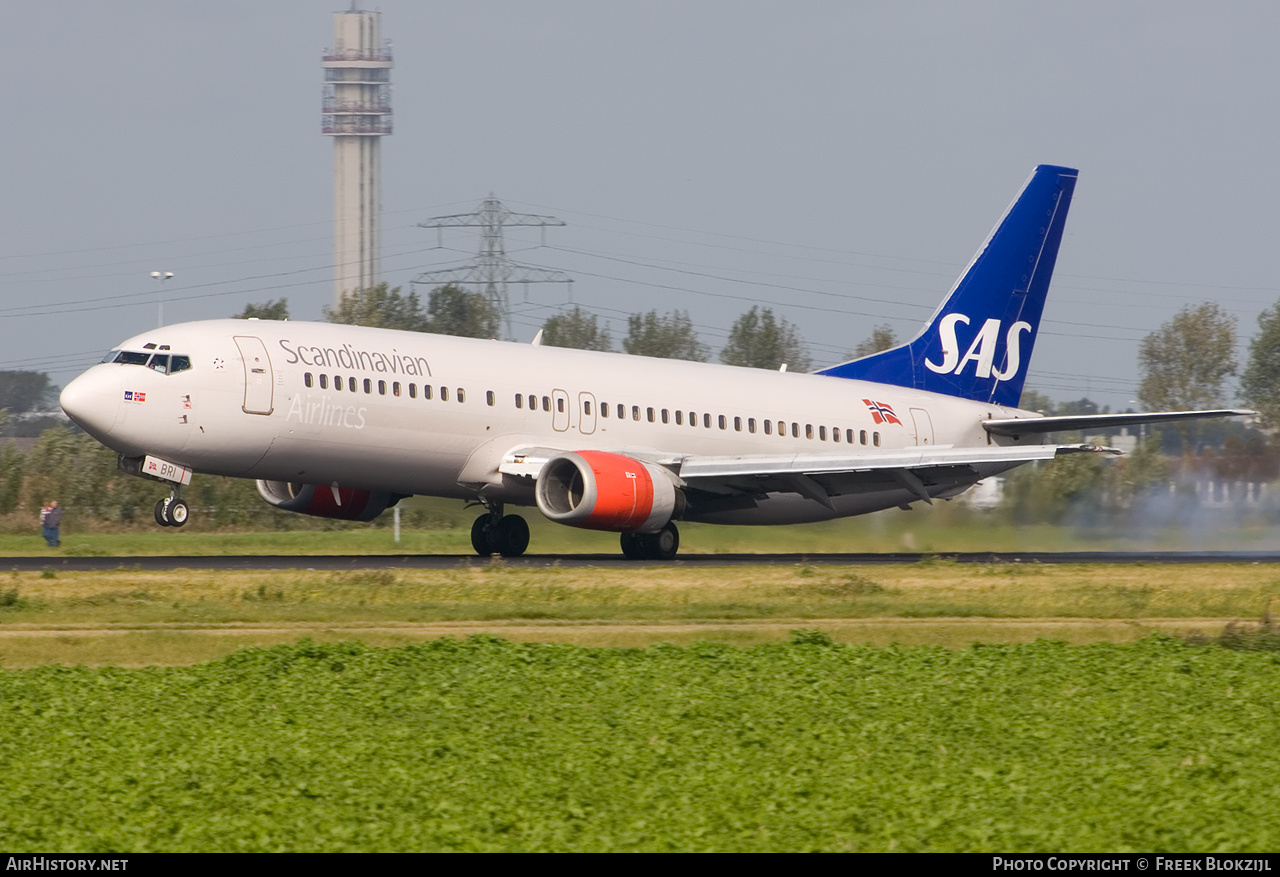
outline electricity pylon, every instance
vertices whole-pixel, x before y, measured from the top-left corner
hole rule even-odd
[[[423,272],[411,281],[414,286],[421,284],[434,287],[445,284],[476,288],[495,306],[501,315],[507,338],[513,338],[508,290],[508,283],[574,282],[563,272],[523,265],[512,261],[505,256],[503,227],[532,227],[565,226],[564,222],[554,217],[515,213],[509,210],[491,193],[473,213],[436,217],[417,224],[421,228],[479,227],[481,231],[481,246],[477,258],[462,266]]]

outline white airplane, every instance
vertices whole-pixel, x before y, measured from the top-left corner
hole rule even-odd
[[[982,479],[1026,463],[1072,452],[1108,452],[1106,447],[1044,444],[1047,433],[1252,412],[1236,410],[1055,417],[1017,409],[1077,176],[1072,168],[1038,166],[937,311],[913,339],[897,347],[807,375],[324,323],[220,320],[164,326],[129,338],[63,390],[60,404],[74,423],[118,453],[122,470],[171,484],[171,494],[155,506],[157,524],[180,527],[189,517],[181,492],[194,472],[256,479],[260,495],[275,507],[312,516],[368,521],[411,494],[480,502],[486,509],[472,527],[472,544],[479,555],[521,556],[529,542],[528,525],[506,505],[535,506],[549,519],[569,526],[619,532],[626,557],[671,559],[679,547],[677,520],[732,524],[785,524],[850,516],[957,495]]]

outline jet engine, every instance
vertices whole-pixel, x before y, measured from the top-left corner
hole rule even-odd
[[[548,518],[559,523],[581,528],[623,532],[655,533],[684,512],[685,499],[674,475],[664,467],[616,454],[598,451],[560,452],[546,462],[537,480],[536,497],[538,508]]]
[[[257,480],[258,493],[271,505],[284,510],[318,517],[362,521],[371,521],[402,498],[400,495],[354,488],[291,482]]]

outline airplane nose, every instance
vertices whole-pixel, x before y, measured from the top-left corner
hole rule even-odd
[[[94,368],[79,376],[66,385],[60,395],[60,405],[69,418],[88,433],[101,441],[114,426],[119,408],[118,375]]]

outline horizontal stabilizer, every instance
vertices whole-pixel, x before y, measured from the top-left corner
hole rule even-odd
[[[1218,409],[1214,410],[1109,414],[1102,415],[1035,417],[1008,419],[994,419],[985,421],[981,424],[991,434],[1016,438],[1028,435],[1040,435],[1053,432],[1101,430],[1153,423],[1181,421],[1232,416],[1253,416],[1258,412],[1246,409]]]

